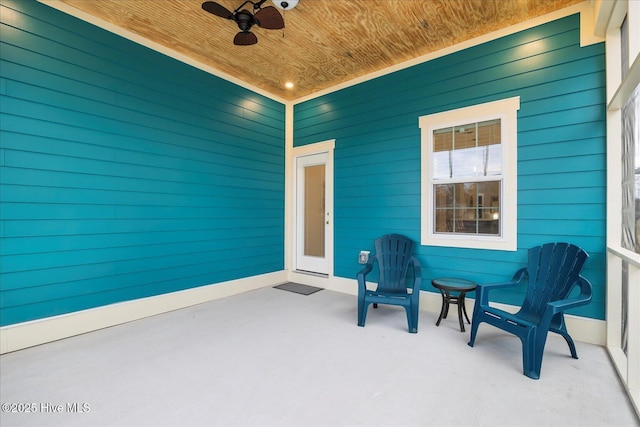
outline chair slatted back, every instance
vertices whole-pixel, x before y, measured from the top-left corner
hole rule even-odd
[[[406,292],[406,275],[412,255],[413,241],[407,237],[397,234],[389,234],[381,237],[375,240],[375,257],[377,261],[379,269],[379,278],[377,290],[387,292]]]
[[[547,303],[566,299],[576,283],[588,256],[586,252],[578,247],[567,243],[550,243],[530,249],[528,255],[528,266],[529,282],[525,300],[519,313],[534,318],[539,318],[544,311]]]

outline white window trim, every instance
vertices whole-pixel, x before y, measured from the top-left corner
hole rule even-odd
[[[421,132],[421,244],[425,245],[482,249],[512,251],[517,250],[517,112],[520,107],[520,96],[419,117],[419,125]],[[489,120],[497,118],[502,119],[502,161],[501,214],[501,232],[499,236],[476,235],[459,235],[433,232],[433,186],[431,181],[433,137],[433,130]],[[475,181],[473,177],[467,181]]]

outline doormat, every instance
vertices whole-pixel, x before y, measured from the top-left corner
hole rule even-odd
[[[323,290],[323,288],[320,288],[292,282],[287,282],[273,287],[275,288],[304,295],[310,295],[316,292]]]

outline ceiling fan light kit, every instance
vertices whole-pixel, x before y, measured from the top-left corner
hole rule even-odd
[[[265,29],[280,29],[284,28],[284,21],[277,9],[272,6],[262,6],[267,0],[261,0],[257,2],[246,0],[237,8],[232,12],[225,7],[214,1],[205,1],[202,5],[202,9],[221,18],[233,20],[241,31],[235,35],[234,44],[241,46],[251,45],[257,43],[257,37],[250,31],[254,24]],[[248,10],[243,8],[246,4],[251,4],[255,13],[253,14]],[[290,0],[297,4],[299,0]]]
[[[272,0],[272,1],[277,8],[284,10],[290,10],[296,7],[296,6],[299,2],[299,0]]]

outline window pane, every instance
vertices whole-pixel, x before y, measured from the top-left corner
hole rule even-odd
[[[475,176],[478,166],[478,162],[476,144],[476,123],[454,127],[454,143],[453,166],[453,175],[456,177]]]
[[[497,120],[492,120],[478,123],[478,146],[486,146],[490,145],[501,144],[501,123],[499,119],[495,119]]]
[[[433,162],[434,166],[433,179],[443,179],[478,176],[493,176],[502,174],[501,120],[496,119],[487,121],[462,125],[451,128],[445,128],[434,131],[433,136]]]
[[[436,184],[434,190],[435,188],[435,204],[438,208],[453,207],[454,193],[454,184]]]
[[[455,209],[454,214],[454,219],[457,221],[462,221],[466,220],[473,219],[473,214],[474,210],[473,209],[463,208],[458,208],[460,209]],[[458,229],[460,230],[464,228],[461,224],[458,224]]]
[[[485,158],[483,162],[484,171],[483,176],[491,176],[500,175],[502,172],[502,150],[500,145],[492,145],[484,147],[485,152],[484,154]]]
[[[492,181],[490,182],[484,182],[478,183],[478,193],[477,197],[478,217],[480,219],[498,219],[500,215],[493,215],[499,213],[500,201],[500,181]]]
[[[325,195],[324,191],[316,191],[320,188],[324,188],[325,178],[325,164],[310,166],[304,167],[304,181],[305,185],[304,198],[304,255],[309,256],[324,257],[325,253]]]
[[[435,216],[435,232],[441,233],[453,231],[453,209],[436,209]]]
[[[446,128],[442,129],[435,130],[433,135],[434,141],[434,152],[449,151],[453,149],[453,128]]]
[[[474,148],[476,145],[476,123],[459,126],[454,127],[454,150],[462,150],[470,148]]]
[[[435,130],[433,136],[434,144],[433,162],[434,168],[434,173],[433,175],[434,179],[451,178],[452,176],[452,171],[451,156],[453,148],[453,128],[448,128],[444,129]]]
[[[435,191],[434,210],[435,217],[434,228],[435,233],[454,233],[500,235],[500,181],[491,181],[489,182],[473,182],[450,184],[437,184],[433,187]]]
[[[640,110],[640,85],[634,92],[622,109],[622,149],[623,153],[622,160],[622,222],[622,228],[621,245],[625,248],[640,254],[640,127],[640,122],[637,117]]]
[[[501,124],[500,120],[492,120],[478,123],[478,144],[481,158],[480,160],[481,168],[480,175],[487,176],[498,175],[502,173],[502,165],[501,130]]]
[[[478,150],[474,147],[470,147],[472,148],[456,149],[453,153],[453,176],[458,178],[463,177],[471,177],[476,175],[479,167],[478,156]]]

